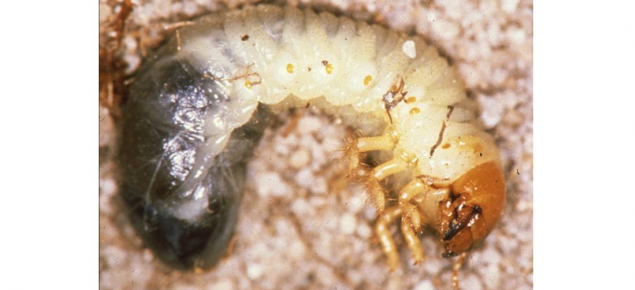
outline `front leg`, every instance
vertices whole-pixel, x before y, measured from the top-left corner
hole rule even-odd
[[[462,253],[464,254],[459,255],[453,264],[452,285],[455,290],[459,290],[459,271],[466,257],[467,253]]]
[[[394,241],[389,230],[389,226],[397,217],[401,215],[401,209],[398,207],[392,207],[385,210],[379,217],[377,221],[375,229],[377,237],[378,237],[384,253],[387,257],[390,271],[394,271],[398,265],[399,261],[398,252]]]

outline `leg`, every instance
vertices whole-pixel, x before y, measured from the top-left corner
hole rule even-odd
[[[397,266],[399,261],[398,254],[395,243],[392,237],[388,228],[388,225],[394,221],[401,213],[401,209],[398,207],[393,207],[384,211],[384,213],[378,218],[375,230],[378,237],[384,253],[387,257],[390,271],[394,271]]]
[[[348,171],[350,176],[356,176],[355,172],[359,167],[361,162],[360,153],[371,151],[380,150],[391,150],[394,148],[395,142],[391,136],[387,135],[371,137],[362,137],[357,139],[353,141],[348,142],[347,146],[342,150],[344,157],[348,164]]]
[[[385,191],[378,182],[389,176],[398,173],[407,169],[408,164],[403,160],[399,158],[394,158],[374,168],[370,174],[367,181],[367,188],[369,193],[375,202],[376,207],[379,214],[381,214],[385,207]]]
[[[421,227],[421,216],[417,208],[410,203],[410,200],[414,197],[424,192],[425,188],[425,184],[421,181],[417,179],[414,179],[407,184],[401,191],[398,198],[399,198],[398,202],[400,207],[403,209],[404,216],[402,217],[405,219],[409,219],[415,231],[419,231]]]
[[[425,186],[425,185],[421,180],[417,179],[414,179],[408,183],[401,191],[399,195],[399,204],[402,205],[408,204],[410,200],[411,199],[416,196],[423,192],[424,192]]]
[[[357,176],[357,171],[360,166],[360,153],[381,150],[393,150],[396,142],[395,137],[389,133],[381,136],[369,137],[361,137],[349,143],[343,150],[345,161],[347,159],[349,176]],[[367,185],[367,189],[376,206],[378,213],[381,214],[385,207],[385,191],[378,182],[388,176],[407,169],[407,162],[399,158],[394,159],[376,167],[372,171],[368,176]]]
[[[369,137],[363,137],[356,140],[356,146],[359,152],[364,152],[380,150],[392,150],[395,144],[395,140],[389,135],[381,135],[383,136]]]
[[[408,246],[414,255],[415,265],[420,263],[424,260],[424,255],[420,240],[416,234],[420,232],[422,224],[422,216],[418,208],[414,205],[410,203],[411,199],[419,195],[425,191],[426,185],[421,180],[415,179],[404,186],[399,195],[399,206],[402,210],[402,218],[401,229]]]
[[[452,283],[453,287],[455,290],[459,290],[459,276],[458,278],[459,271],[466,257],[467,253],[463,253],[454,261],[453,268]]]
[[[410,219],[406,218],[403,218],[401,224],[401,230],[404,237],[408,246],[412,252],[415,260],[414,264],[417,265],[423,261],[424,255],[420,240],[419,239],[410,222]]]
[[[415,232],[419,232],[421,231],[422,221],[421,213],[419,211],[417,207],[411,204],[408,204],[404,205],[400,205],[400,206],[402,210],[402,223],[404,222],[411,226],[412,228]]]

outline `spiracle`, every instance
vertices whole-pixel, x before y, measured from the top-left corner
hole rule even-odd
[[[130,210],[134,225],[146,242],[162,260],[180,269],[207,268],[215,264],[224,253],[232,236],[245,181],[245,167],[269,120],[269,114],[310,105],[342,119],[346,125],[359,131],[362,136],[343,149],[345,162],[351,175],[359,174],[365,152],[386,151],[390,159],[359,176],[379,214],[375,230],[391,270],[398,266],[397,250],[387,226],[401,219],[400,228],[417,264],[423,260],[423,250],[418,235],[423,227],[435,229],[445,249],[444,257],[453,257],[466,252],[485,238],[500,218],[505,201],[505,185],[499,153],[492,137],[475,124],[473,104],[466,98],[462,83],[452,68],[436,49],[419,37],[395,33],[377,25],[371,25],[326,13],[267,5],[260,5],[202,17],[178,28],[168,42],[147,58],[130,88],[128,100],[123,107],[121,158],[121,193]],[[385,184],[387,177],[398,178],[401,182]],[[392,192],[398,193],[394,200],[386,197]],[[406,185],[400,188],[385,188],[397,184]]]

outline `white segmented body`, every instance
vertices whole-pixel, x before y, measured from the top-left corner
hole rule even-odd
[[[227,106],[208,115],[205,130],[219,141],[225,140],[227,135],[247,121],[259,102],[266,104],[278,104],[292,95],[306,102],[323,96],[326,102],[314,102],[320,106],[351,106],[349,113],[368,113],[388,125],[391,121],[382,98],[401,77],[404,82],[405,101],[398,103],[390,112],[393,124],[387,128],[395,131],[398,137],[395,152],[418,159],[415,167],[411,168],[413,176],[425,175],[453,181],[474,166],[490,161],[500,164],[498,151],[491,137],[473,124],[473,113],[467,105],[462,83],[444,58],[439,56],[437,49],[427,44],[419,36],[409,37],[372,25],[325,13],[317,14],[310,10],[261,5],[227,13],[207,16],[199,20],[196,25],[180,29],[180,55],[188,60],[204,73],[212,75],[223,82],[231,102]],[[443,134],[443,144],[430,156],[431,149],[437,143],[444,121],[447,126]],[[210,152],[217,152],[225,146],[224,142],[211,142]],[[355,123],[355,117],[345,117],[353,127],[363,127],[363,123]],[[456,107],[447,122],[449,106]]]
[[[242,167],[263,129],[256,130],[266,121],[257,108],[263,104],[275,111],[311,105],[339,118],[363,134],[342,150],[350,175],[362,179],[379,215],[374,228],[391,269],[397,268],[399,256],[388,225],[400,218],[401,231],[416,263],[420,263],[425,256],[418,236],[423,226],[435,228],[445,248],[444,257],[463,255],[486,237],[496,224],[503,211],[506,195],[499,153],[492,137],[475,124],[474,110],[454,70],[435,48],[416,36],[411,37],[371,25],[326,13],[264,5],[203,17],[176,30],[175,35],[143,68],[127,106],[130,128],[125,139],[129,147],[124,158],[130,165],[129,190],[134,204],[140,190],[147,203],[169,218],[199,227],[202,221],[235,221],[235,207],[219,207],[216,213],[209,208],[209,203],[224,200],[223,191],[238,196],[233,203],[238,203],[242,192],[232,179],[245,179]],[[362,163],[361,154],[370,151],[386,152],[387,161],[368,170],[358,170]],[[208,243],[219,249],[226,247],[232,231],[228,230],[217,235],[225,239]],[[137,167],[148,167],[136,155],[144,155],[155,167],[138,172]],[[181,259],[182,267],[189,267],[198,259],[193,256]],[[397,178],[390,185],[397,188],[385,189],[382,183],[389,175]],[[153,188],[156,175],[161,177],[163,189]],[[160,153],[161,158],[146,154],[148,148]],[[228,170],[236,171],[238,176],[220,173]],[[221,218],[213,215],[221,212],[226,214]],[[170,260],[174,254],[167,253],[165,259]],[[161,168],[171,169],[167,175]],[[186,235],[176,235],[188,241]]]

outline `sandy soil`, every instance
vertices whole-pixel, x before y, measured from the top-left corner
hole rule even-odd
[[[440,258],[441,249],[432,234],[422,235],[422,242],[429,259],[420,266],[411,266],[410,255],[395,227],[396,242],[401,246],[401,267],[391,274],[372,230],[375,214],[361,187],[347,181],[330,156],[341,144],[349,132],[335,119],[311,110],[298,114],[285,113],[279,116],[279,124],[267,131],[249,167],[249,176],[232,253],[214,269],[198,274],[177,272],[159,262],[136,235],[128,221],[117,193],[116,165],[113,161],[117,140],[115,129],[116,115],[103,105],[100,117],[100,289],[446,289],[450,289],[451,260]],[[434,44],[458,67],[470,96],[480,104],[480,123],[496,136],[503,157],[508,191],[508,202],[501,222],[481,247],[470,254],[460,273],[462,289],[533,289],[533,111],[532,107],[533,5],[531,1],[506,0],[496,1],[396,1],[318,0],[314,1],[289,1],[287,5],[310,6],[363,20],[377,22],[397,30],[418,34]],[[127,21],[120,53],[128,66],[125,72],[134,73],[144,54],[163,40],[166,25],[209,12],[234,8],[241,4],[259,1],[167,0],[143,1],[133,1],[134,9]],[[100,5],[100,48],[111,46],[112,26],[119,10],[117,1],[101,0]]]

